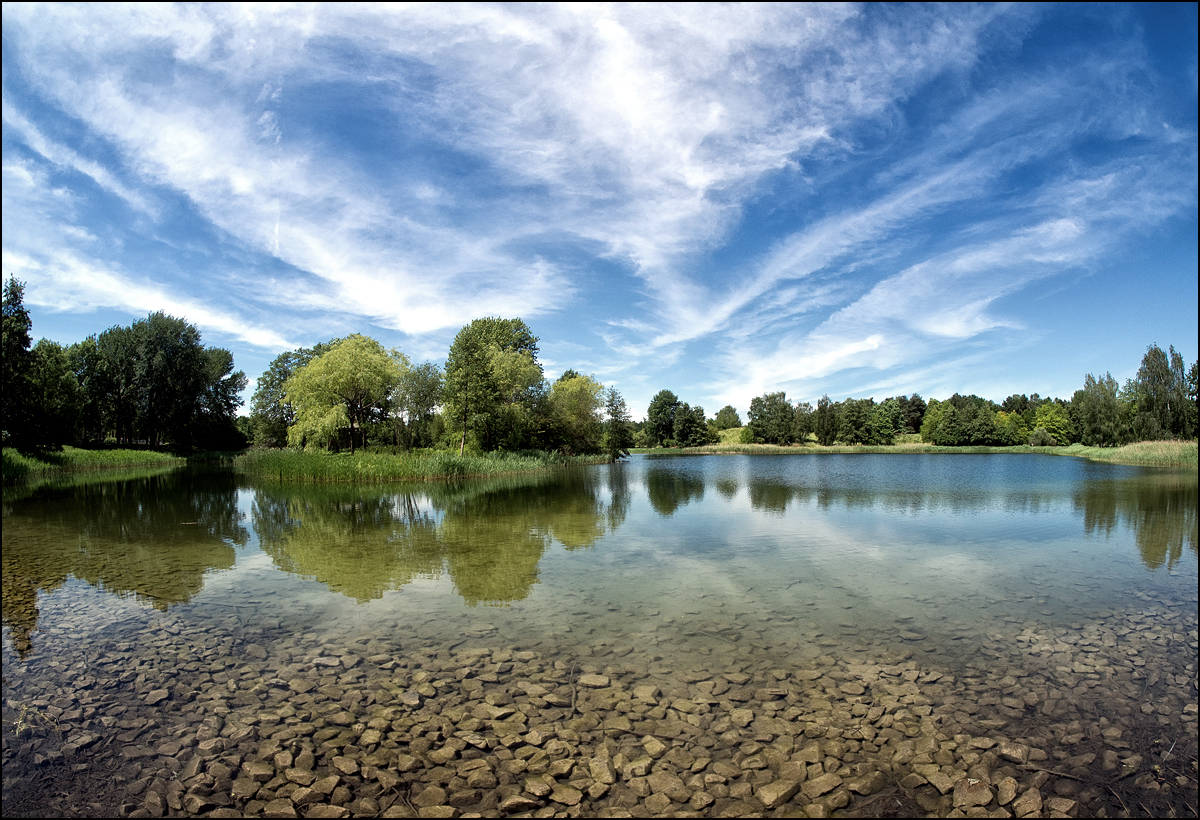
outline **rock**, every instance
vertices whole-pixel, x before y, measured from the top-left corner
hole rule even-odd
[[[311,784],[311,787],[314,791],[323,795],[330,795],[338,786],[340,781],[340,777],[336,775],[332,775],[325,778],[318,780]]]
[[[1004,741],[999,744],[999,754],[1005,760],[1020,765],[1024,765],[1028,763],[1030,756],[1030,747],[1014,742],[1008,741]]]
[[[610,680],[607,676],[589,673],[580,676],[577,681],[578,685],[592,688],[601,688],[609,686]]]
[[[499,810],[504,813],[509,814],[513,814],[534,811],[541,807],[540,802],[521,795],[515,795],[502,800],[499,805]]]
[[[410,755],[405,754],[401,754],[397,756],[394,764],[397,771],[401,773],[408,773],[420,767],[420,760]]]
[[[349,816],[350,812],[347,808],[341,806],[322,804],[324,805],[314,805],[306,811],[305,817],[310,818],[339,818]]]
[[[860,683],[853,681],[850,681],[843,683],[838,687],[841,692],[851,696],[859,696],[864,694],[866,690]]]
[[[606,758],[593,758],[589,764],[589,768],[590,774],[593,780],[602,784],[611,785],[616,782],[616,772],[612,762]]]
[[[295,809],[291,801],[286,798],[278,798],[269,802],[263,810],[264,817],[271,818],[296,818],[297,816]]]
[[[760,802],[768,809],[773,809],[785,803],[793,797],[802,785],[796,781],[777,780],[757,788],[755,795]]]
[[[865,796],[872,794],[882,789],[887,784],[887,779],[882,772],[874,771],[869,774],[847,781],[847,786],[849,790]]]
[[[231,795],[236,799],[247,800],[253,798],[262,785],[257,781],[248,777],[240,777],[232,782],[231,787]]]
[[[153,706],[168,698],[170,693],[167,689],[157,689],[149,692],[144,701],[149,705]]]
[[[932,773],[928,781],[932,785],[942,794],[948,794],[955,786],[955,780],[939,770],[938,772]]]
[[[1042,797],[1040,791],[1033,787],[1015,799],[1012,804],[1013,811],[1020,818],[1039,815],[1042,809]]]
[[[447,799],[447,794],[445,790],[437,786],[429,786],[414,798],[410,801],[417,807],[426,807],[444,805]]]
[[[1006,805],[1012,801],[1016,795],[1018,787],[1018,783],[1013,777],[1009,776],[1002,779],[997,785],[997,802],[1002,806]]]
[[[333,767],[345,775],[350,776],[358,773],[359,769],[359,765],[354,759],[343,756],[335,756],[332,761]]]
[[[162,817],[166,809],[161,795],[154,791],[149,791],[143,802],[143,808],[153,817]]]
[[[993,795],[990,785],[983,781],[972,778],[963,778],[954,785],[954,807],[959,808],[968,808],[974,806],[984,806],[991,802]]]
[[[841,785],[842,779],[835,773],[826,773],[805,782],[802,787],[803,793],[812,800],[831,791]]]
[[[443,806],[433,806],[420,808],[417,815],[422,818],[456,818],[459,814],[459,810],[453,806],[445,805]]]
[[[754,712],[747,708],[740,708],[730,711],[729,718],[738,728],[744,728],[752,722],[754,718]]]
[[[666,794],[670,799],[680,803],[687,802],[691,796],[691,792],[679,777],[673,774],[666,772],[655,771],[647,777],[652,793],[659,793]]]
[[[647,736],[642,739],[642,745],[648,755],[652,758],[656,759],[664,754],[667,749],[666,745],[656,738],[652,736]]]
[[[570,806],[575,806],[579,804],[584,794],[579,790],[573,787],[566,785],[560,785],[553,789],[550,795],[550,799],[555,802]]]

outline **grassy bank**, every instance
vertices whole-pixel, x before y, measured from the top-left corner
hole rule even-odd
[[[120,449],[98,450],[86,450],[67,446],[60,451],[41,452],[35,455],[21,453],[13,448],[4,448],[2,452],[2,479],[5,484],[29,478],[59,473],[150,466],[182,465],[185,459],[157,451]]]
[[[253,450],[235,459],[234,466],[247,474],[275,477],[285,481],[336,482],[373,482],[403,480],[428,480],[473,477],[528,472],[572,464],[594,464],[607,462],[606,456],[584,456],[570,457],[540,452],[465,454],[461,456],[451,451],[413,451],[406,453],[366,452],[332,454],[288,449],[284,450]]]
[[[1062,447],[1033,447],[1026,445],[1007,447],[980,446],[946,447],[909,440],[890,446],[839,445],[823,447],[811,441],[801,445],[782,446],[761,444],[717,444],[694,448],[684,448],[675,450],[639,448],[632,451],[640,453],[723,454],[835,454],[839,453],[876,454],[904,454],[923,453],[938,454],[1030,453],[1082,457],[1105,462],[1135,465],[1197,468],[1197,442],[1163,441],[1141,442],[1114,448],[1087,447],[1079,444]]]

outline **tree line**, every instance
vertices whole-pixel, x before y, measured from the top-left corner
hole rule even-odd
[[[184,320],[158,312],[125,326],[114,326],[68,347],[44,338],[32,345],[30,317],[23,303],[24,283],[9,277],[3,290],[3,444],[30,449],[111,443],[192,450],[232,450],[244,448],[246,440],[235,424],[235,413],[248,380],[240,370],[235,372],[232,353],[227,349],[203,346],[200,330]]]
[[[434,361],[414,365],[399,349],[386,350],[378,341],[359,334],[280,354],[259,380],[252,400],[249,426],[255,445],[311,447],[352,451],[375,443],[404,449],[436,447],[460,451],[556,451],[571,455],[604,453],[619,459],[633,443],[628,407],[619,392],[571,369],[552,382],[545,378],[536,337],[523,320],[489,317],[474,320],[458,331],[450,347],[444,372]]]
[[[661,391],[649,405],[646,424],[635,432],[639,446],[694,446],[715,441],[721,430],[741,428],[740,442],[788,445],[815,439],[820,446],[839,444],[892,445],[901,434],[919,434],[923,442],[947,446],[1065,445],[1074,443],[1106,447],[1147,440],[1195,438],[1198,412],[1198,363],[1185,370],[1183,357],[1171,346],[1167,352],[1152,344],[1146,351],[1136,375],[1121,386],[1110,374],[1085,376],[1084,384],[1069,400],[1014,393],[999,404],[976,395],[955,394],[948,399],[925,401],[919,394],[895,396],[878,403],[872,398],[849,398],[835,403],[825,394],[815,404],[789,401],[785,392],[767,393],[752,399],[745,427],[733,406],[725,406],[712,420],[693,420],[680,404],[671,391]]]

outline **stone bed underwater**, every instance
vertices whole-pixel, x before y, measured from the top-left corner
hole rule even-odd
[[[637,456],[627,463],[470,482],[363,487],[280,484],[219,471],[166,470],[114,481],[93,478],[5,494],[3,519],[4,811],[6,816],[969,816],[1167,816],[1195,814],[1197,735],[1197,481],[1194,473],[1032,455]]]

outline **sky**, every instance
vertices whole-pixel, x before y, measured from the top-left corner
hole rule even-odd
[[[1174,345],[1189,363],[1197,358],[1197,4],[1001,5],[316,5],[20,5],[3,5],[3,274],[23,281],[34,335],[67,344],[161,310],[196,324],[206,345],[229,348],[251,384],[280,352],[359,332],[419,360],[443,361],[457,331],[476,317],[521,317],[540,339],[540,359],[551,380],[570,367],[620,389],[637,419],[662,388],[711,414],[730,403],[744,416],[753,397],[778,390],[797,400],[973,393],[998,401],[1015,392],[1070,397],[1088,373],[1133,377],[1148,344]]]

